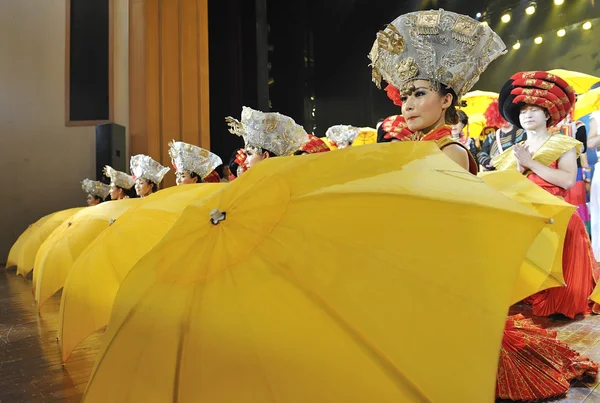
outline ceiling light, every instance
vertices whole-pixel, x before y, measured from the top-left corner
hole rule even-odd
[[[531,3],[526,9],[525,11],[527,15],[533,15],[535,13],[536,9],[536,7],[534,3]]]
[[[543,38],[540,36],[536,37],[534,40],[535,44],[539,44],[538,45],[542,43],[543,42]]]
[[[557,5],[562,5],[564,2],[564,0],[554,0],[554,4]]]
[[[521,46],[520,42],[518,41],[513,45],[513,49],[518,50]]]
[[[505,13],[507,14],[502,15],[501,20],[503,23],[507,23],[510,22],[511,18],[511,15],[509,13]]]
[[[565,29],[561,29],[557,31],[557,36],[560,37],[564,37],[566,33],[566,30]]]
[[[591,29],[592,26],[591,21],[588,21],[583,24],[583,28],[584,30],[588,30]]]

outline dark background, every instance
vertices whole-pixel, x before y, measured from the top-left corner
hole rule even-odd
[[[109,0],[70,0],[70,62],[69,66],[70,86],[69,121],[78,121],[109,120]]]
[[[372,82],[367,55],[378,31],[403,13],[424,9],[441,8],[475,17],[477,12],[486,13],[482,18],[507,42],[508,54],[496,60],[482,76],[474,89],[497,91],[512,73],[523,70],[563,68],[600,76],[600,20],[595,20],[592,30],[584,31],[580,27],[583,21],[600,17],[600,7],[592,0],[566,0],[562,6],[555,6],[553,0],[538,0],[536,14],[529,16],[524,13],[529,1],[500,0],[460,1],[408,0],[209,0],[210,77],[211,93],[211,149],[227,159],[234,148],[242,145],[242,141],[227,132],[223,117],[231,115],[239,119],[242,105],[283,113],[293,118],[308,131],[322,137],[329,126],[339,123],[374,127],[378,118],[397,113],[397,109]],[[512,21],[506,25],[500,22],[501,15],[510,8]],[[556,36],[556,30],[574,24],[580,24],[567,29],[567,35],[561,39]],[[533,38],[541,34],[545,41],[540,45],[532,44]],[[512,46],[519,39],[522,45],[519,50],[513,50]]]

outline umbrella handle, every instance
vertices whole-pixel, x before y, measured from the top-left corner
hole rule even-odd
[[[217,209],[214,209],[210,212],[211,222],[214,226],[220,224],[218,223],[225,220],[226,218],[226,212],[221,212]]]

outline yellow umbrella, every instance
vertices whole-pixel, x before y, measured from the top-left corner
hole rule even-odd
[[[577,97],[577,103],[576,101],[574,115],[575,119],[579,119],[584,116],[594,112],[600,110],[600,88],[597,88]]]
[[[129,210],[96,238],[93,244],[83,251],[74,264],[64,284],[60,310],[58,335],[61,347],[64,362],[76,346],[93,332],[104,327],[108,322],[114,298],[122,280],[137,261],[154,247],[171,227],[186,206],[196,200],[221,189],[225,184],[218,183],[212,184],[189,185],[167,188],[144,199],[142,203]]]
[[[486,91],[472,91],[466,94],[461,99],[466,102],[466,106],[459,109],[463,110],[469,117],[469,118],[473,115],[484,114],[490,104],[496,99],[498,99],[499,95],[498,93]]]
[[[24,245],[31,234],[37,230],[44,222],[50,218],[53,213],[51,213],[41,218],[33,224],[29,225],[27,229],[22,233],[12,246],[7,259],[6,268],[17,266],[19,256]]]
[[[377,130],[369,127],[365,127],[360,129],[360,131],[353,142],[351,146],[358,146],[362,145],[373,144],[377,142]]]
[[[505,197],[455,165],[432,143],[400,142],[359,147],[297,158],[273,158],[258,164],[223,190],[188,207],[163,240],[135,266],[123,282],[116,299],[99,359],[82,402],[213,402],[299,402],[493,402],[501,339],[511,294],[525,252],[547,219]],[[485,237],[476,238],[468,255],[453,242],[479,232],[482,222],[488,223],[500,239],[511,239],[511,247],[499,254]]]
[[[106,229],[125,212],[139,203],[142,199],[126,199],[122,200],[105,202],[93,207],[86,208],[78,212],[66,221],[48,237],[38,252],[34,266],[35,288],[35,299],[38,305],[38,310],[55,293],[63,287],[66,277],[78,256],[89,246],[100,233]]]
[[[477,114],[469,115],[469,121],[468,125],[466,129],[468,135],[472,138],[478,138],[483,130],[487,125],[487,121],[485,117],[481,112]]]
[[[81,207],[77,208],[72,208],[53,213],[32,233],[24,243],[18,257],[17,270],[17,274],[26,277],[33,269],[36,255],[40,247],[47,237],[67,219],[83,208]]]
[[[552,218],[552,222],[545,226],[531,246],[522,264],[517,282],[513,291],[512,303],[516,303],[531,295],[548,288],[566,285],[563,277],[562,258],[564,241],[569,221],[576,207],[550,194],[526,178],[516,170],[496,171],[480,174],[487,184],[514,200],[536,211],[542,215]],[[499,253],[504,253],[502,246],[502,239],[497,237],[494,231],[493,237],[496,241],[493,248]]]
[[[563,79],[571,86],[572,86],[576,93],[581,94],[588,92],[593,85],[600,82],[600,78],[587,74],[574,71],[559,69],[554,69],[547,72],[558,76]]]

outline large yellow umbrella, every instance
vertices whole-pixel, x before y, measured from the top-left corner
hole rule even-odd
[[[483,130],[487,125],[487,120],[481,112],[477,114],[471,115],[469,117],[469,121],[468,125],[466,129],[468,135],[472,138],[479,138]]]
[[[547,220],[501,194],[458,167],[431,143],[400,142],[352,148],[300,158],[273,158],[258,164],[223,190],[188,207],[162,241],[136,265],[123,282],[116,300],[99,359],[84,397],[84,403],[109,402],[313,403],[416,402],[493,402],[501,338],[513,288],[524,254]],[[476,238],[468,255],[453,242],[479,232],[482,222],[488,223],[500,239],[511,239],[511,247],[498,254],[485,237]]]
[[[516,303],[531,295],[548,288],[566,285],[563,276],[562,258],[564,241],[568,224],[576,207],[550,194],[515,170],[497,171],[480,174],[487,184],[514,200],[552,219],[543,229],[532,244],[522,264],[517,282],[513,291],[512,302]],[[492,248],[503,254],[505,249],[501,246],[505,240],[497,237],[493,228],[489,227],[494,241]]]
[[[377,142],[377,130],[373,128],[368,127],[360,128],[360,131],[353,142],[351,146],[358,146],[362,145],[373,144]]]
[[[17,269],[17,273],[25,277],[33,270],[36,255],[39,249],[42,244],[54,230],[58,228],[64,221],[82,209],[82,207],[58,211],[52,214],[25,240],[18,257]]]
[[[114,298],[122,280],[137,261],[156,245],[175,222],[185,207],[194,201],[220,189],[226,185],[220,183],[212,184],[189,185],[167,188],[144,199],[140,204],[128,211],[97,237],[92,245],[82,252],[74,264],[64,284],[60,310],[58,335],[61,347],[64,362],[76,346],[93,332],[104,327],[108,322]]]
[[[584,116],[594,112],[600,110],[600,88],[597,88],[577,97],[577,103],[576,101],[574,115],[575,119],[579,119]]]
[[[105,202],[93,207],[86,208],[78,212],[65,222],[48,237],[38,252],[34,266],[35,288],[35,299],[38,305],[38,309],[55,293],[63,287],[66,278],[78,256],[89,246],[100,233],[106,229],[125,212],[139,203],[142,199],[125,199],[123,200]]]
[[[483,91],[476,90],[469,92],[462,97],[462,101],[466,101],[466,106],[459,109],[463,110],[470,118],[473,115],[484,114],[488,107],[493,101],[499,97],[499,94],[495,92]]]
[[[581,94],[588,92],[593,85],[600,82],[600,78],[594,76],[579,72],[561,69],[554,69],[547,72],[558,76],[563,79],[571,86],[572,86],[576,93]]]
[[[19,237],[11,247],[9,254],[7,258],[6,266],[7,268],[17,266],[19,256],[24,245],[31,234],[41,227],[44,222],[50,218],[53,213],[51,213],[41,218],[37,221],[29,226]]]

